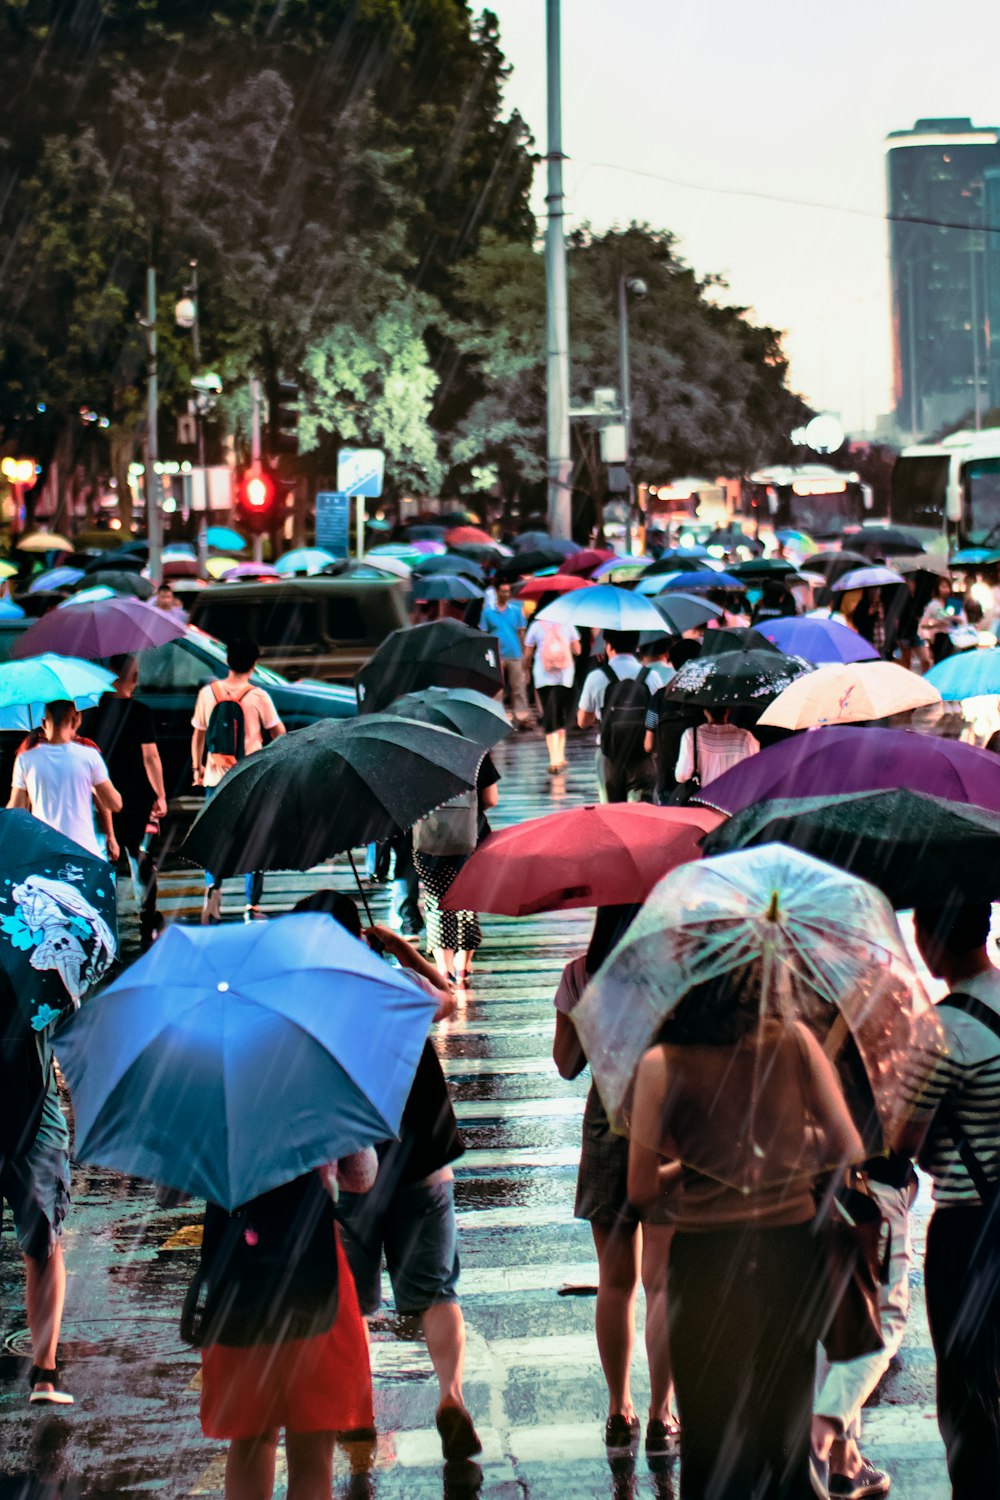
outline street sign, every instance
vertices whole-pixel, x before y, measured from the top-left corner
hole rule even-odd
[[[347,559],[350,549],[350,520],[351,498],[345,491],[319,492],[316,497],[316,546],[330,552],[334,557]]]
[[[375,498],[381,497],[383,486],[385,455],[383,450],[342,448],[338,452],[337,477],[338,491],[351,495]]]

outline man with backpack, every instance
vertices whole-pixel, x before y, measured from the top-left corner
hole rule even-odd
[[[263,748],[265,737],[278,738],[286,732],[268,692],[250,681],[259,656],[257,645],[250,640],[236,639],[230,643],[227,652],[228,675],[224,680],[207,684],[199,691],[192,720],[192,770],[194,783],[205,787],[207,802],[230,768],[247,756]],[[263,914],[259,905],[263,890],[262,872],[248,872],[245,877],[245,921],[258,920]],[[203,924],[221,921],[221,890],[210,871],[205,871],[206,892],[201,919]]]
[[[526,658],[543,710],[543,727],[549,755],[549,774],[554,775],[566,768],[566,729],[572,701],[575,670],[574,660],[581,651],[579,631],[571,624],[536,617],[529,627],[524,639]]]
[[[578,709],[578,726],[586,730],[600,719],[600,739],[596,760],[599,794],[601,802],[653,801],[656,774],[652,757],[645,751],[645,727],[653,690],[659,685],[650,668],[641,666],[635,654],[639,633],[605,631],[606,661],[588,675],[584,683]]]
[[[521,604],[513,598],[510,582],[497,582],[495,604],[489,604],[485,598],[480,620],[480,629],[497,637],[506,687],[509,694],[511,713],[516,730],[524,731],[533,727],[527,692],[527,678],[524,655],[525,618]]]

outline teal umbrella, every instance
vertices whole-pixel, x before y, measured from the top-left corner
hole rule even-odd
[[[8,727],[6,721],[12,711],[21,710],[21,723],[25,712],[31,724],[40,724],[47,703],[63,700],[73,701],[78,708],[94,706],[102,694],[114,687],[114,674],[89,661],[52,654],[45,654],[22,661],[10,661],[0,665],[0,727]]]
[[[211,549],[223,552],[238,552],[244,549],[247,544],[245,538],[232,528],[221,526],[209,527],[206,533],[206,543]]]

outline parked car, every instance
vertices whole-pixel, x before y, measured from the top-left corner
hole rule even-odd
[[[201,590],[191,603],[191,622],[225,642],[244,637],[258,642],[264,663],[293,680],[305,677],[331,682],[349,682],[389,634],[409,623],[406,585],[400,580],[318,577],[217,584]]]
[[[153,715],[169,800],[193,793],[190,752],[192,715],[198,689],[209,681],[226,676],[225,645],[198,629],[189,626],[182,638],[138,654],[140,684],[136,696],[150,707]],[[291,731],[322,719],[352,717],[358,712],[353,688],[326,683],[291,683],[275,671],[261,665],[251,679],[269,693],[286,728]],[[0,788],[5,802],[8,796],[14,755],[25,734],[21,731],[1,731],[0,736]],[[16,638],[31,620],[0,620],[0,659],[7,660]]]

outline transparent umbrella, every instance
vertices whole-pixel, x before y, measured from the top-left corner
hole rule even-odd
[[[732,980],[733,1004],[755,1004],[760,1027],[768,1020],[807,1023],[838,1066],[858,1128],[874,1150],[905,1112],[904,1096],[914,1057],[941,1044],[936,1014],[910,963],[887,898],[868,884],[783,845],[769,845],[685,865],[660,880],[627,934],[592,981],[573,1017],[603,1103],[616,1127],[627,1132],[634,1071],[664,1022],[687,994],[714,981]],[[720,1141],[706,1122],[702,1159],[687,1164],[740,1189],[748,1185],[739,1172],[760,1159],[755,1117],[755,1091],[747,1099],[742,1142]],[[774,1180],[782,1180],[781,1162],[773,1162]]]

